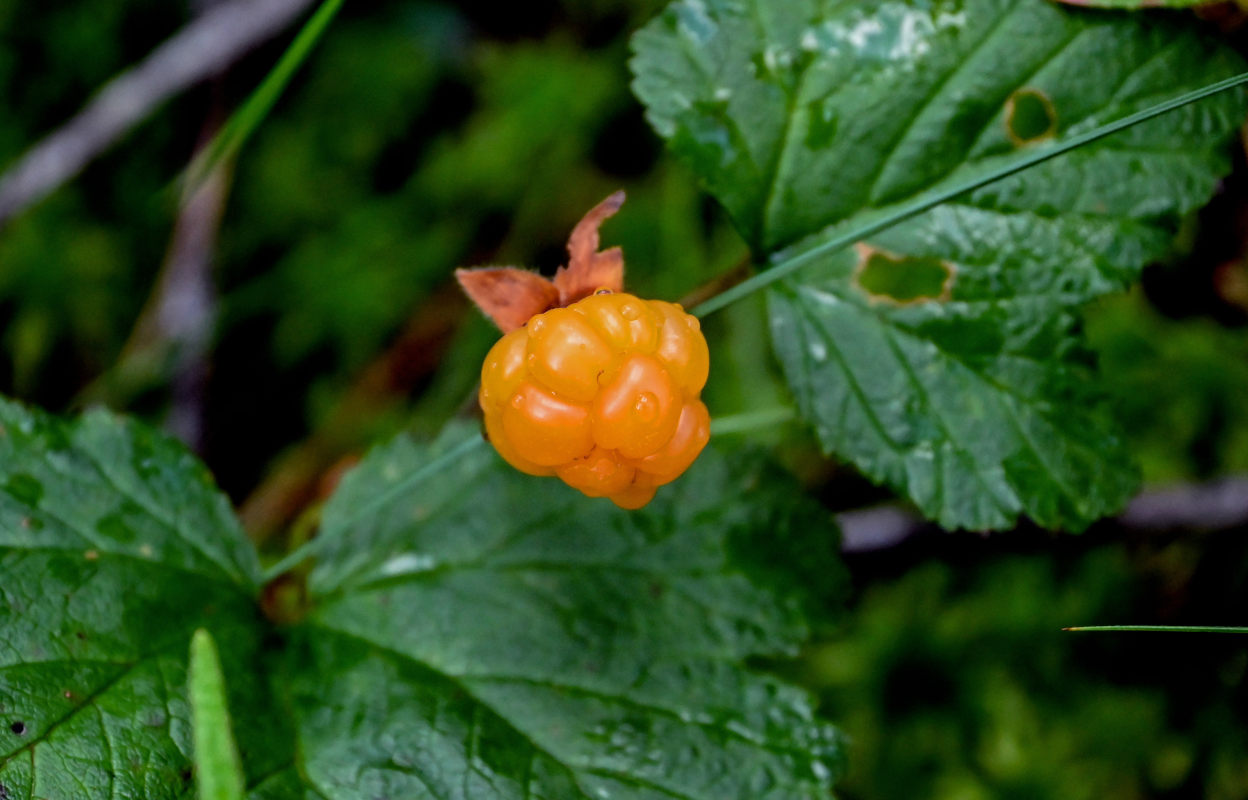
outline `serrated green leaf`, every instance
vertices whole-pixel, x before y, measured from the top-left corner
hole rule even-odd
[[[1117,507],[1137,483],[1123,444],[1091,394],[1086,367],[1070,333],[1075,319],[1043,302],[1021,298],[1013,309],[1004,304],[986,316],[970,302],[944,315],[931,315],[924,306],[879,311],[844,298],[840,289],[854,260],[847,255],[823,271],[822,281],[789,282],[769,294],[776,350],[788,367],[804,414],[814,420],[819,439],[857,462],[872,477],[904,488],[923,512],[947,527],[997,528],[1009,526],[1021,510],[1047,526],[1077,528]]]
[[[1172,220],[1204,202],[1230,161],[1223,145],[1244,118],[1243,93],[1206,99],[990,185],[874,237],[855,252],[821,257],[772,292],[769,301],[775,345],[804,415],[814,423],[823,446],[908,494],[925,513],[949,527],[1009,527],[1021,512],[1050,527],[1078,527],[1118,507],[1135,484],[1118,433],[1091,396],[1071,309],[1086,299],[1120,288],[1165,249]],[[768,3],[690,0],[676,3],[634,38],[636,86],[653,123],[728,209],[759,255],[780,263],[909,202],[979,175],[998,173],[1054,143],[1232,74],[1243,66],[1237,56],[1184,25],[1062,9],[1043,0],[980,0]],[[935,264],[947,272],[939,292],[918,275]],[[870,269],[912,273],[872,283]]]
[[[489,449],[477,449],[403,495],[388,491],[435,456],[403,437],[376,451],[346,479],[323,513],[321,561],[309,577],[316,608],[303,629],[303,650],[294,655],[294,695],[302,776],[281,776],[266,797],[287,797],[312,789],[327,797],[548,798],[825,798],[840,757],[840,741],[831,727],[817,720],[804,693],[742,666],[748,657],[791,654],[808,633],[807,615],[841,587],[831,517],[753,459],[734,461],[709,450],[689,473],[639,513],[585,498],[555,481],[524,476],[507,467]],[[780,566],[799,557],[804,573]]]
[[[258,640],[252,596],[258,571],[255,554],[201,465],[180,446],[151,431],[98,411],[66,424],[7,401],[0,401],[0,588],[0,630],[0,795],[58,800],[116,796],[159,798],[191,797],[190,712],[186,697],[187,653],[192,631],[205,626],[230,647],[226,667],[236,671],[255,656]],[[235,700],[264,709],[253,682],[240,682]],[[260,719],[243,744],[253,747],[269,723]],[[272,759],[262,754],[256,764],[262,770]]]
[[[200,628],[192,636],[189,660],[189,695],[192,714],[194,754],[198,800],[241,800],[244,795],[245,779],[232,732],[224,679],[216,646],[209,632]]]

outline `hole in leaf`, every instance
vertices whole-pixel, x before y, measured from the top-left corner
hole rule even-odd
[[[855,278],[858,286],[874,300],[901,304],[948,299],[955,271],[950,263],[936,258],[895,256],[861,244],[858,247],[860,258]]]
[[[19,736],[25,735],[27,728],[26,724],[22,721],[15,721],[10,726],[10,730],[15,734]]]
[[[1021,89],[1012,94],[1006,104],[1006,127],[1008,136],[1017,147],[1051,137],[1056,133],[1058,120],[1055,108],[1047,95],[1035,89]]]

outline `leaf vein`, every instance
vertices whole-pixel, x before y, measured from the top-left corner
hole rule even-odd
[[[46,742],[53,732],[66,722],[76,716],[85,709],[91,707],[94,701],[117,685],[126,677],[132,674],[137,667],[148,661],[166,654],[173,648],[168,644],[154,650],[130,663],[125,669],[84,698],[80,704],[70,709],[66,713],[49,723],[42,733],[19,748],[0,758],[0,770],[24,751],[31,752],[33,765],[33,754],[37,745]]]
[[[936,423],[953,453],[960,456],[967,469],[984,490],[984,495],[1007,517],[1017,510],[1006,504],[988,484],[981,471],[975,454],[961,444],[951,431],[946,420],[938,411],[924,385],[920,380],[908,358],[896,340],[897,328],[882,324],[881,328],[891,351],[928,411],[932,420]],[[1017,503],[1017,495],[1013,498]]]
[[[947,87],[1000,32],[1012,15],[1012,9],[997,18],[989,27],[981,39],[964,54],[932,88],[926,99],[916,106],[906,124],[887,146],[887,154],[882,159],[871,177],[863,196],[867,205],[875,205],[877,201],[875,195],[880,181],[893,161],[900,147],[908,137],[923,114],[931,107]]]
[[[575,769],[564,763],[551,752],[542,746],[530,735],[488,703],[473,693],[462,677],[438,668],[432,664],[407,653],[382,644],[358,634],[317,622],[313,624],[325,631],[341,637],[359,642],[379,652],[410,662],[444,678],[480,706],[488,710],[525,741],[529,747],[564,768],[572,779],[581,795],[582,800],[596,800],[580,782]]]
[[[122,486],[121,482],[107,463],[97,458],[95,454],[87,448],[78,449],[102,478],[109,485],[121,495],[133,501],[153,519],[160,523],[179,539],[183,540],[200,553],[211,563],[218,568],[236,585],[244,582],[241,576],[236,573],[230,565],[220,560],[219,556],[211,551],[193,537],[186,536],[177,521],[158,505],[151,504],[137,492]]]
[[[776,755],[787,756],[809,757],[810,753],[804,748],[786,745],[768,740],[761,733],[756,739],[733,727],[690,717],[670,708],[602,690],[550,680],[541,680],[520,676],[471,674],[463,676],[465,681],[477,682],[520,684],[617,703],[630,709],[648,712],[689,725],[714,731]]]

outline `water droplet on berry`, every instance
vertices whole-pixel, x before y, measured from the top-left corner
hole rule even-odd
[[[636,320],[640,317],[641,312],[634,304],[625,304],[620,308],[620,312],[624,319],[631,321]]]
[[[528,323],[528,327],[530,335],[536,335],[545,327],[545,319],[539,316]]]
[[[653,392],[643,392],[638,396],[633,408],[634,415],[642,422],[649,422],[654,420],[657,416],[659,412],[659,399]]]
[[[686,324],[689,329],[693,331],[700,331],[700,323],[697,318],[689,315],[686,319]]]
[[[613,294],[613,291],[608,288],[602,287],[595,290],[594,295],[606,295]]]
[[[512,407],[517,409],[521,408],[524,404],[524,398],[523,394],[517,393],[511,398],[510,403]]]

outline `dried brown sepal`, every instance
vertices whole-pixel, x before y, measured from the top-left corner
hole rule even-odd
[[[456,277],[468,297],[505,333],[518,329],[534,316],[555,307],[567,306],[603,288],[618,292],[623,291],[624,262],[622,252],[617,246],[598,253],[600,242],[599,229],[603,222],[618,211],[626,197],[622,190],[612,194],[588,212],[573,229],[568,242],[569,264],[558,269],[552,281],[534,272],[508,267],[492,267],[456,270]]]
[[[554,277],[554,285],[559,290],[560,305],[569,305],[601,288],[609,289],[616,292],[623,291],[624,279],[624,264],[622,251],[617,247],[598,253],[600,242],[599,229],[603,222],[617,212],[625,200],[625,193],[621,190],[612,194],[588,212],[573,229],[568,241],[569,263],[567,267],[559,269]]]
[[[499,268],[488,267],[473,269],[457,269],[455,273],[458,282],[469,297],[505,334],[521,327],[535,315],[543,312],[559,304],[559,292],[553,283],[537,273],[515,268],[505,267]]]

